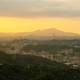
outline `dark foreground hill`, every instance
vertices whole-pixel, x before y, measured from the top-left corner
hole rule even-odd
[[[31,65],[28,64],[24,65],[1,65],[0,68],[0,80],[80,80],[80,69],[62,69],[58,68],[54,69],[53,67],[45,65],[37,65],[33,64]]]
[[[65,65],[60,63],[54,62],[56,61],[51,61],[47,59],[35,56],[26,55],[28,56],[21,55],[17,55],[11,54],[13,55],[2,53],[4,52],[0,52],[1,53],[0,56],[0,64],[1,62],[0,69],[0,80],[80,80],[80,69],[72,69]]]
[[[42,65],[51,66],[55,68],[63,68],[63,69],[67,67],[66,65],[59,63],[55,61],[52,61],[48,59],[42,57],[31,55],[15,54],[7,54],[4,52],[0,52],[0,64],[3,65],[1,64],[14,65],[24,65],[28,64],[35,65]]]

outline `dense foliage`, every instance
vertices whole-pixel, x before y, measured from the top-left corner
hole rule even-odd
[[[31,56],[27,55],[28,56],[20,55],[14,55],[6,54],[2,52],[2,54],[0,54],[0,64],[1,62],[0,69],[0,80],[80,80],[80,69],[71,69],[70,67],[60,63],[54,62],[56,61],[51,61],[47,59],[35,56]]]
[[[24,66],[23,65],[19,66],[21,65],[1,65],[0,68],[0,80],[80,80],[80,69],[62,69],[56,68],[55,70],[52,66],[40,65],[34,65],[28,64]]]

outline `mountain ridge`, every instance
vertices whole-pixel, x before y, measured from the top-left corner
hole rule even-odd
[[[31,32],[25,32],[11,33],[2,33],[1,31],[0,36],[0,38],[4,38],[2,39],[9,38],[7,39],[12,38],[14,39],[15,38],[22,38],[35,39],[40,40],[44,40],[48,39],[46,40],[51,39],[69,39],[76,38],[80,38],[80,35],[76,33],[66,32],[59,30],[55,28],[47,28],[49,29],[38,30]]]
[[[79,38],[80,36],[79,34],[69,32],[65,32],[54,28],[50,28],[42,30],[37,30],[33,32],[32,31],[32,35],[31,33],[28,37],[34,39],[45,39],[43,40],[48,39],[60,39],[61,37],[61,39],[74,38]]]

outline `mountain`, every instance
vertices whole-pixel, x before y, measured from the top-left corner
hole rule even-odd
[[[8,39],[12,40],[10,39],[16,39],[16,38],[20,39],[23,38],[24,39],[25,38],[30,39],[41,40],[45,40],[58,39],[69,39],[80,38],[80,35],[75,33],[66,32],[62,31],[59,30],[54,28],[49,28],[51,29],[38,30],[31,32],[23,32],[19,33],[21,32],[17,33],[0,33],[0,41],[2,38],[2,40],[6,39],[10,40]]]
[[[51,29],[38,30],[31,33],[30,34],[29,36],[28,34],[28,38],[41,40],[45,40],[56,39],[70,39],[79,38],[80,36],[79,34],[72,33],[68,32],[61,31],[57,29],[53,28],[49,28]]]

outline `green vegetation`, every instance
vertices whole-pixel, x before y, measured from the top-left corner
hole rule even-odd
[[[22,50],[26,52],[28,52],[32,50],[36,52],[45,51],[51,53],[58,53],[58,51],[67,50],[69,52],[68,50],[70,50],[71,48],[73,55],[77,55],[76,53],[80,53],[80,40],[77,40],[73,39],[75,40],[56,40],[42,41],[36,41],[32,40],[29,44],[30,45],[27,45],[23,46]],[[27,39],[25,43],[26,45],[27,41]],[[80,54],[78,54],[79,57],[80,55]],[[24,41],[24,40],[23,39],[23,41]],[[77,46],[77,47],[76,48],[76,46]],[[70,54],[71,53],[69,53],[69,54]]]
[[[70,65],[68,66],[62,63],[56,62],[57,61],[51,60],[49,59],[45,57],[46,58],[44,58],[40,56],[32,55],[28,55],[27,52],[29,52],[34,51],[31,53],[35,53],[38,54],[38,52],[45,51],[45,56],[47,51],[49,53],[47,54],[52,54],[58,56],[56,55],[60,56],[55,59],[58,61],[59,59],[59,61],[63,59],[68,60],[69,60],[69,57],[71,61],[71,57],[73,57],[74,55],[74,57],[78,56],[79,58],[80,54],[80,46],[79,41],[71,40],[60,40],[62,41],[58,40],[45,41],[31,41],[30,44],[26,45],[23,45],[24,41],[23,39],[23,43],[21,40],[18,44],[18,42],[15,42],[15,46],[14,43],[10,43],[8,47],[8,49],[6,44],[6,47],[0,47],[1,48],[0,55],[0,80],[80,80],[80,67],[74,68]],[[17,47],[18,50],[19,49],[18,54],[13,54],[11,54],[11,51],[13,51],[13,52],[14,53],[14,49],[15,51]],[[27,53],[25,55],[21,53],[19,53],[20,52],[21,52],[24,51]],[[9,54],[5,53],[8,52],[5,50],[8,50],[9,53],[9,49],[10,51],[11,49],[10,54]],[[25,44],[27,43],[25,39]],[[36,42],[36,44],[34,43]],[[22,49],[21,47],[22,45]]]
[[[52,66],[40,65],[32,65],[28,64],[24,66],[22,65],[23,66],[17,65],[4,65],[0,66],[0,80],[80,80],[80,69],[69,69],[65,68],[67,69],[62,69],[58,68],[54,69]]]
[[[80,70],[79,68],[75,69],[73,69],[68,66],[64,65],[64,64],[49,60],[41,57],[35,56],[25,55],[27,56],[18,54],[17,53],[16,58],[14,58],[14,54],[7,54],[3,52],[0,52],[3,54],[0,54],[0,63],[2,63],[0,66],[0,80],[80,80]]]

